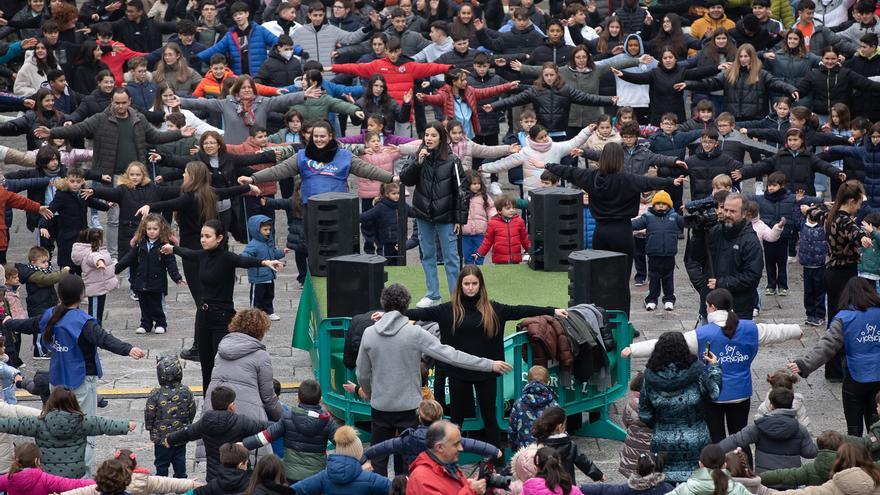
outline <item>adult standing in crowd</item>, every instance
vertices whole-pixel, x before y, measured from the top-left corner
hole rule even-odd
[[[846,182],[839,188],[832,207],[828,209],[823,205],[809,207],[805,205],[800,208],[805,216],[815,216],[819,224],[824,226],[829,251],[825,274],[824,284],[827,292],[828,324],[829,329],[838,311],[842,308],[839,302],[844,288],[849,280],[858,275],[858,264],[861,258],[861,249],[873,246],[871,238],[859,226],[855,218],[860,209],[865,196],[864,186],[857,181],[851,180]],[[840,382],[844,378],[839,357],[827,360],[825,367],[825,376],[827,380]]]
[[[118,339],[104,330],[96,320],[78,307],[85,295],[85,285],[79,276],[69,274],[61,279],[57,288],[59,304],[40,315],[39,327],[45,345],[53,349],[49,366],[49,387],[62,387],[73,392],[84,414],[88,416],[97,414],[97,382],[103,375],[98,348],[102,348],[118,355],[130,357],[137,360],[146,356],[144,351]],[[93,466],[95,441],[93,437],[89,437],[86,448],[85,457],[86,466]]]
[[[843,369],[842,400],[848,435],[861,437],[865,428],[869,430],[876,417],[876,397],[880,389],[880,369],[877,365],[877,356],[880,351],[880,340],[877,336],[876,322],[880,319],[880,299],[872,281],[858,277],[852,277],[846,284],[837,302],[840,311],[835,314],[827,331],[806,355],[788,364],[789,370],[806,378],[819,367],[837,359],[840,352],[844,352],[845,364]]]
[[[510,306],[489,299],[488,292],[481,270],[477,265],[470,264],[464,266],[460,273],[449,302],[427,308],[409,310],[405,313],[411,320],[438,322],[440,329],[440,339],[442,343],[469,354],[494,360],[504,360],[504,331],[506,323],[533,316],[546,315],[568,316],[566,310],[526,305]],[[474,410],[474,394],[478,403],[486,434],[486,440],[499,449],[503,448],[501,432],[497,422],[496,400],[497,382],[495,373],[476,372],[451,365],[440,364],[439,367],[449,379],[450,415],[453,422],[462,425],[469,411]],[[446,389],[442,384],[440,390]]]
[[[274,391],[272,361],[263,339],[271,328],[271,322],[264,311],[254,308],[248,308],[237,312],[228,325],[229,333],[223,337],[218,346],[210,383],[204,395],[209,397],[212,390],[219,386],[228,387],[235,392],[236,413],[263,422],[268,420],[279,421],[282,416],[282,405]],[[257,457],[272,453],[270,444],[257,449]],[[210,410],[210,401],[205,401],[205,410]]]
[[[651,446],[651,452],[665,455],[666,461],[664,470],[667,480],[678,483],[686,481],[697,464],[701,449],[712,442],[707,425],[705,403],[718,399],[722,383],[722,371],[714,354],[710,351],[703,356],[704,365],[690,349],[684,336],[678,332],[666,332],[660,336],[646,366],[645,380],[639,396],[639,419],[654,431]]]
[[[546,164],[530,161],[531,165],[538,168],[545,168],[555,175],[583,189],[590,197],[589,209],[596,222],[596,226],[592,240],[593,249],[604,250],[621,253],[627,255],[627,280],[630,279],[634,248],[631,219],[638,216],[641,192],[665,189],[673,185],[680,186],[685,180],[683,176],[676,178],[652,177],[629,174],[624,172],[624,148],[618,143],[609,143],[602,149],[596,169],[580,169],[558,164]],[[630,306],[630,293],[626,291],[625,301],[622,303],[628,315]]]
[[[474,356],[441,343],[439,339],[420,327],[409,323],[409,317],[405,315],[412,300],[409,291],[401,284],[391,284],[383,290],[380,299],[384,313],[374,325],[367,328],[362,337],[356,365],[358,381],[371,403],[371,442],[376,443],[392,438],[405,429],[419,425],[416,410],[421,399],[421,358],[423,354],[442,362],[475,372],[506,374],[512,367],[503,360],[495,360]],[[374,472],[383,475],[387,475],[387,459],[373,461]]]

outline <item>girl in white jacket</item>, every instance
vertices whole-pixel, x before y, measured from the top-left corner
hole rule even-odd
[[[534,160],[542,163],[559,163],[563,157],[567,156],[572,149],[579,148],[584,144],[595,129],[595,124],[591,124],[583,129],[577,136],[570,140],[558,142],[553,142],[550,138],[547,131],[543,126],[536,124],[528,131],[527,146],[516,153],[496,161],[483,164],[479,169],[484,173],[496,173],[517,167],[522,165],[524,174],[523,188],[527,192],[533,189],[541,187],[540,176],[544,169],[533,166],[530,162]]]
[[[147,469],[138,467],[136,454],[127,449],[115,450],[114,458],[122,463],[131,473],[131,482],[128,486],[126,492],[132,495],[145,495],[175,493],[182,494],[194,489],[202,484],[195,480],[174,478],[150,475]],[[62,493],[62,495],[100,495],[95,484],[87,487],[79,488]]]

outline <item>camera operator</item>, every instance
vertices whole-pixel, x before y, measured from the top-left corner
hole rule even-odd
[[[740,319],[751,320],[755,303],[756,291],[762,275],[763,267],[763,252],[760,242],[750,224],[743,217],[749,201],[738,193],[729,193],[724,200],[718,224],[712,227],[705,233],[706,239],[701,242],[693,242],[689,247],[692,261],[699,264],[704,269],[698,283],[693,285],[701,294],[701,305],[703,301],[705,291],[720,288],[728,289],[734,297],[733,310]],[[691,267],[687,269],[691,276]]]
[[[486,479],[467,478],[457,466],[459,453],[462,449],[460,432],[458,426],[446,420],[440,420],[430,426],[425,436],[425,443],[428,450],[421,453],[410,467],[410,476],[408,481],[406,493],[411,494],[431,493],[441,495],[483,495],[486,491]]]
[[[699,317],[696,326],[704,324],[706,319],[705,298],[709,291],[706,286],[707,273],[712,272],[710,259],[703,254],[708,250],[708,231],[717,224],[719,217],[723,217],[723,204],[730,190],[717,190],[712,195],[705,198],[688,202],[684,207],[684,213],[685,227],[688,232],[684,256],[684,264],[691,284],[700,296]]]

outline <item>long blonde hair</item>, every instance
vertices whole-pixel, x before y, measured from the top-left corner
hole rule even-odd
[[[125,170],[125,173],[118,178],[118,183],[123,185],[128,188],[133,189],[139,186],[145,186],[151,182],[148,171],[147,170],[145,164],[139,161],[132,161]],[[142,174],[142,178],[140,183],[136,184],[131,183],[128,178],[128,172],[134,168],[139,168]]]
[[[453,332],[463,321],[465,311],[462,302],[463,292],[462,287],[462,283],[465,277],[470,276],[474,276],[478,279],[480,287],[476,306],[481,315],[485,334],[487,338],[492,338],[499,330],[499,321],[489,298],[487,292],[484,280],[481,270],[475,265],[468,265],[464,266],[461,270],[451,297],[451,302],[453,313]]]
[[[194,161],[186,164],[185,171],[189,177],[189,181],[185,181],[181,188],[182,192],[187,193],[192,192],[198,201],[201,212],[200,221],[204,222],[208,220],[217,218],[217,196],[211,184],[211,175],[207,165],[199,161]]]
[[[187,61],[180,47],[175,42],[169,42],[162,48],[162,56],[156,66],[153,76],[153,81],[158,84],[165,81],[166,77],[171,70],[164,60],[164,52],[169,49],[178,55],[178,59],[175,70],[175,78],[178,83],[184,83],[190,78],[190,69]]]
[[[739,55],[745,51],[750,57],[749,71],[747,84],[755,84],[759,81],[762,64],[757,55],[755,48],[749,43],[740,45],[736,52],[736,60],[733,61],[731,67],[728,72],[726,79],[729,84],[735,84],[740,75],[741,67],[739,60]]]

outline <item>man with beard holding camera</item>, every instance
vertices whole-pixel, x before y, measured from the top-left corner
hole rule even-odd
[[[703,267],[704,285],[696,288],[701,292],[701,301],[704,292],[720,288],[728,289],[733,295],[733,310],[740,319],[752,320],[756,293],[763,271],[763,253],[760,241],[749,223],[744,216],[749,201],[738,193],[731,193],[725,198],[719,219],[719,223],[708,230],[707,241],[694,246],[692,260]]]

